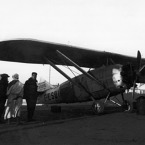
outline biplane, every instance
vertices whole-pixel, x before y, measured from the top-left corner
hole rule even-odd
[[[44,91],[39,97],[40,100],[43,100],[43,103],[51,104],[62,103],[73,103],[78,102],[93,101],[92,108],[95,114],[101,114],[104,110],[104,105],[107,101],[111,101],[123,107],[127,111],[131,111],[134,107],[133,102],[126,101],[123,94],[128,89],[133,88],[133,92],[132,96],[134,99],[136,83],[145,83],[145,71],[144,69],[145,59],[142,59],[140,51],[137,52],[137,57],[135,57],[102,51],[98,51],[89,49],[72,46],[61,44],[40,41],[36,40],[28,39],[20,39],[18,40],[12,40],[4,41],[0,42],[0,60],[7,61],[26,63],[43,64],[49,64],[65,77],[68,81],[65,82],[54,88]],[[60,69],[57,65],[73,66],[81,72],[82,74],[71,79],[65,72]],[[121,93],[122,103],[120,104],[112,100],[111,98]],[[87,71],[83,71],[82,66],[90,69]],[[99,101],[104,98],[104,101]]]

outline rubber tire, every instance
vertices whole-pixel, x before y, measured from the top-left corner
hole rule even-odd
[[[95,101],[92,105],[92,109],[94,113],[94,114],[99,115],[103,113],[104,113],[104,103],[100,101]]]
[[[138,98],[137,101],[136,106],[137,110],[137,114],[141,115],[145,115],[145,97],[143,96],[142,96]]]

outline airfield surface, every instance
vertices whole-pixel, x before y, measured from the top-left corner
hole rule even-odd
[[[43,107],[37,106],[35,113],[36,122],[28,123],[26,121],[26,107],[23,107],[22,116],[23,124],[18,126],[13,121],[10,125],[6,124],[0,124],[0,145],[46,145],[44,144],[51,145],[109,145],[145,145],[145,116],[138,115],[135,113],[123,113],[120,108],[107,107],[104,115],[99,116],[93,115],[90,104],[88,103],[76,103],[78,104],[68,105],[63,104],[61,113],[50,113],[50,107],[42,106]]]

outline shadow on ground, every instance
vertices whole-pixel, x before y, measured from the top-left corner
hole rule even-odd
[[[22,106],[21,118],[22,124],[17,126],[16,121],[17,120],[13,119],[11,120],[11,124],[9,126],[7,123],[3,124],[0,125],[0,134],[14,131],[23,129],[30,129],[38,127],[50,125],[57,124],[61,124],[67,121],[77,120],[80,119],[84,119],[90,117],[94,117],[96,116],[93,112],[91,108],[91,105],[88,103],[81,104],[77,103],[78,104],[73,104],[69,105],[63,104],[61,106],[61,112],[59,113],[55,113],[51,112],[51,106],[47,107],[48,106],[37,106],[34,115],[34,119],[37,121],[31,122],[27,122],[27,110],[26,106]],[[122,112],[122,110],[120,107],[116,107],[112,106],[110,107],[105,107],[105,110],[102,116],[108,114],[116,113],[118,112]]]
[[[62,120],[74,118],[77,118],[89,116],[93,116],[95,115],[91,108],[91,106],[87,104],[82,105],[78,104],[74,104],[72,105],[61,105],[61,112],[59,113],[55,113],[51,112],[50,107],[49,105],[49,107],[43,106],[37,106],[35,112],[34,117],[37,121],[48,122],[46,121]],[[105,107],[105,110],[103,114],[102,115],[114,113],[118,112],[122,112],[122,108],[118,107],[110,106],[112,107]],[[27,119],[27,113],[26,106],[23,106],[22,110],[22,114],[21,116],[23,121],[26,121]]]

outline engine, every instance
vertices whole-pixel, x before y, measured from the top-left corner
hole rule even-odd
[[[122,68],[121,72],[122,80],[123,83],[126,84],[127,89],[128,89],[133,86],[134,82],[136,78],[136,73],[134,67],[130,64],[125,64],[127,65],[123,65]]]

